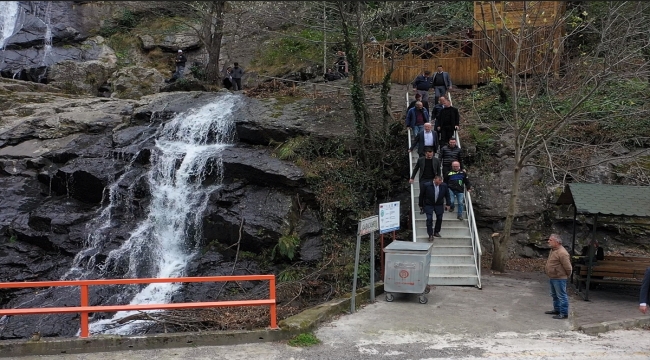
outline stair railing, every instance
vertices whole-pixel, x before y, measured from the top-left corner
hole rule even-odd
[[[476,219],[472,204],[470,192],[465,189],[464,194],[464,203],[467,213],[467,217],[469,225],[472,242],[473,253],[475,261],[475,266],[478,282],[476,286],[480,289],[482,287],[481,282],[481,257],[482,253],[479,236],[476,224]],[[458,147],[461,148],[461,143],[458,131],[454,131],[454,137],[456,140]],[[452,105],[451,93],[447,93],[447,97]]]
[[[411,200],[411,210],[412,230],[413,228],[412,235],[412,241],[416,242],[416,229],[415,206],[416,208],[415,199],[415,195],[414,184],[410,184]],[[413,158],[410,151],[408,156],[409,160],[409,179],[414,167]],[[407,149],[409,149],[412,143],[411,130],[407,129],[408,139],[408,144]],[[406,107],[407,109],[410,103],[408,91],[405,95],[406,97]]]

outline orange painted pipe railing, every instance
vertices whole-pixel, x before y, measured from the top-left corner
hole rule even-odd
[[[270,328],[277,329],[277,313],[275,279],[275,275],[243,275],[241,276],[220,276],[198,277],[164,278],[120,279],[80,280],[32,282],[16,282],[0,283],[0,289],[17,288],[59,287],[70,286],[79,286],[81,291],[80,306],[76,307],[56,307],[34,308],[0,309],[0,316],[7,315],[63,314],[68,313],[81,313],[81,319],[80,333],[82,338],[89,338],[89,313],[122,311],[129,310],[163,310],[223,307],[256,306],[270,306]],[[89,306],[89,286],[146,284],[157,283],[175,283],[245,281],[254,281],[257,280],[269,280],[269,298],[260,300],[247,300],[204,302],[160,304],[117,305],[95,306]]]

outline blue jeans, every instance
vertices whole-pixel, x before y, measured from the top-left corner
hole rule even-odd
[[[414,125],[412,129],[413,129],[413,137],[415,138],[419,132],[425,131],[424,130],[424,125]]]
[[[553,299],[553,309],[558,312],[562,315],[568,315],[569,309],[568,297],[566,288],[567,284],[567,279],[550,279],[550,293]]]
[[[464,205],[464,192],[456,192],[452,190],[449,190],[451,200],[451,204],[448,205],[453,209],[454,207],[454,203],[456,202],[456,198],[458,201],[458,213],[457,211],[458,216],[462,216],[463,215]]]

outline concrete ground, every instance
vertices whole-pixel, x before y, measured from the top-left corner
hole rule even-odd
[[[267,360],[278,359],[457,359],[650,359],[650,333],[645,329],[617,330],[593,336],[572,330],[581,325],[596,322],[645,317],[637,311],[636,289],[608,291],[599,290],[591,292],[589,303],[573,295],[571,299],[571,315],[569,320],[556,320],[542,313],[551,308],[551,300],[548,294],[547,280],[543,274],[510,272],[502,275],[483,275],[483,291],[472,287],[437,287],[431,290],[428,304],[419,304],[416,296],[399,295],[389,304],[381,294],[375,303],[366,305],[354,314],[344,315],[319,327],[314,334],[323,342],[316,346],[305,348],[290,347],[285,342],[263,343],[227,346],[210,346],[72,355],[38,356],[20,357],[19,360],[51,359],[56,360],[143,359],[225,359]]]

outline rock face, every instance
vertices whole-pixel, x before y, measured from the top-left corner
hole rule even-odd
[[[147,178],[159,133],[174,115],[213,101],[221,94],[193,92],[189,93],[161,93],[142,97],[138,100],[75,97],[45,92],[33,102],[18,104],[0,113],[0,240],[6,246],[0,253],[0,262],[3,266],[2,281],[56,280],[77,272],[69,269],[74,260],[83,268],[91,270],[105,262],[111,251],[119,248],[147,215],[152,190]],[[290,236],[299,239],[294,260],[319,261],[322,254],[321,225],[313,209],[313,197],[306,185],[302,171],[294,165],[274,158],[269,151],[240,144],[229,147],[209,166],[224,166],[223,179],[208,176],[202,181],[206,186],[223,180],[223,185],[211,193],[208,206],[203,214],[202,231],[204,251],[199,252],[186,270],[189,276],[231,274],[233,267],[232,254],[219,252],[222,247],[240,243],[242,251],[258,252],[274,248],[281,237]],[[73,336],[78,328],[78,318],[72,316],[26,316],[9,318],[0,330],[0,339],[28,338],[37,325],[43,336]],[[78,304],[78,293],[68,290],[45,290],[35,297],[31,291],[19,290],[2,293],[2,306],[13,307],[28,301],[33,306],[74,306]],[[221,286],[197,284],[185,287],[174,298],[185,301],[208,300],[220,293]],[[128,303],[129,298],[119,289],[98,288],[91,290],[92,304]],[[238,262],[236,274],[260,271],[254,262],[247,260]],[[248,116],[249,100],[240,96],[235,119]],[[101,246],[89,249],[90,235],[103,238]],[[122,265],[111,262],[110,267]]]
[[[91,27],[86,23],[80,6],[75,6],[74,1],[42,2],[19,2],[18,17],[15,27],[15,33],[6,39],[5,46],[6,50],[0,54],[0,74],[4,77],[44,83],[48,83],[48,68],[52,65],[68,60],[83,61],[97,60],[106,61],[110,51],[104,43],[102,37],[86,41]]]
[[[109,81],[113,92],[111,97],[126,99],[138,99],[145,95],[153,94],[158,92],[164,84],[164,76],[158,70],[151,68],[147,68],[135,66],[131,66],[119,70],[112,75]]]

